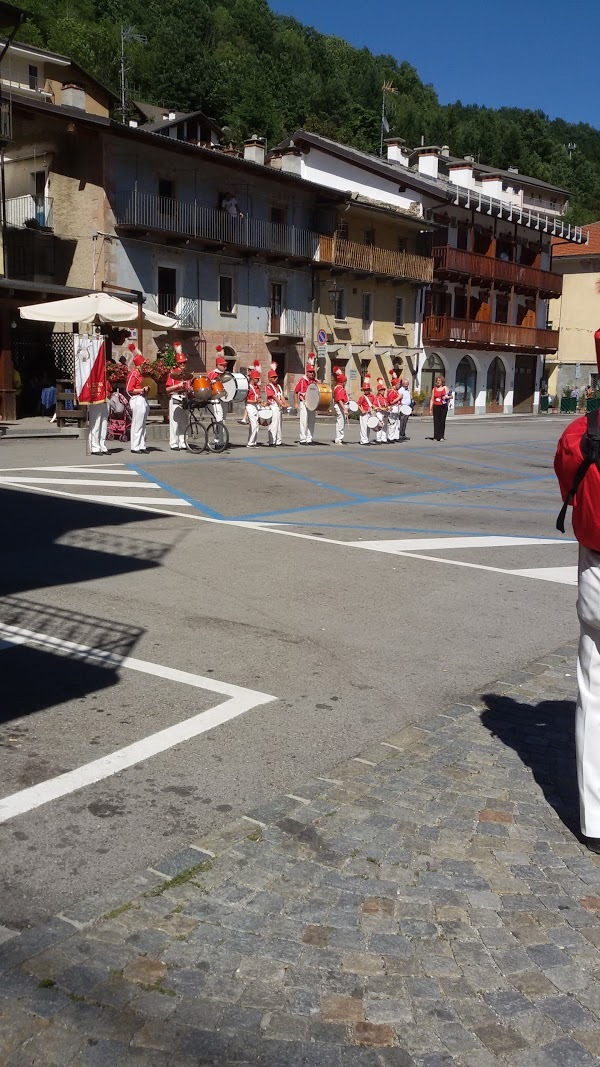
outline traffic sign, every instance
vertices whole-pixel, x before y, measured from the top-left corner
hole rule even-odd
[[[326,344],[327,340],[327,334],[325,329],[319,329],[317,336],[317,340],[320,346]]]

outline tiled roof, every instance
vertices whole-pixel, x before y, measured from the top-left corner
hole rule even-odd
[[[589,240],[587,244],[576,245],[571,242],[557,237],[552,239],[552,252],[553,258],[569,256],[586,256],[600,254],[600,221],[583,227],[583,232],[589,234]]]

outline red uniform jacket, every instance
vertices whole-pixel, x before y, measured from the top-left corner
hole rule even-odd
[[[283,399],[283,394],[280,384],[273,384],[269,382],[266,386],[266,398],[269,403],[278,401]]]
[[[133,390],[143,389],[143,381],[142,376],[137,367],[130,371],[126,383],[126,390],[131,397]]]
[[[261,389],[260,384],[250,381],[248,388],[248,392],[246,402],[248,404],[258,404],[261,399]]]
[[[347,404],[349,400],[345,386],[343,384],[339,384],[334,387],[333,394],[333,398],[336,403],[341,404]]]
[[[306,395],[307,387],[316,379],[310,379],[306,376],[302,376],[299,380],[295,387],[295,394],[298,396],[299,400],[304,400]]]
[[[373,406],[377,409],[385,409],[387,406],[387,397],[386,393],[378,393],[373,399]]]
[[[577,491],[573,505],[572,520],[574,534],[580,544],[596,552],[600,552],[600,472],[594,463],[588,469]],[[559,440],[554,462],[554,467],[560,486],[563,502],[572,488],[576,473],[584,458],[581,451],[581,440],[587,429],[587,420],[584,416],[569,424]]]
[[[369,414],[373,406],[372,402],[374,398],[370,395],[365,394],[361,394],[358,400],[358,404],[359,410],[361,414],[365,415]]]
[[[391,387],[387,393],[387,404],[390,406],[394,406],[398,405],[400,399],[398,390],[394,387]]]

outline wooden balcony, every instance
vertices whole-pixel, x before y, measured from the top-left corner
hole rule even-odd
[[[552,297],[561,296],[563,280],[561,275],[512,262],[508,262],[489,256],[473,253],[447,246],[440,246],[433,249],[435,269],[436,274],[470,276],[474,280],[487,282],[491,281],[510,286],[514,285],[517,291],[539,291],[543,296]]]
[[[431,258],[404,252],[399,252],[365,244],[361,244],[333,237],[321,236],[319,242],[319,262],[342,267],[365,274],[375,274],[422,283],[430,283],[433,279],[433,262]]]
[[[527,352],[550,352],[558,350],[559,331],[498,323],[460,319],[443,316],[430,316],[424,320],[424,337],[426,341],[454,347],[468,345],[479,348],[512,348]]]

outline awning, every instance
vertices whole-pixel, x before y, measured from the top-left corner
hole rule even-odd
[[[20,307],[20,314],[23,319],[44,322],[108,324],[136,328],[138,320],[137,316],[138,310],[137,304],[132,304],[104,292],[96,292],[83,296],[41,303]],[[177,319],[150,311],[142,307],[143,324],[152,329],[169,329],[177,326]]]

